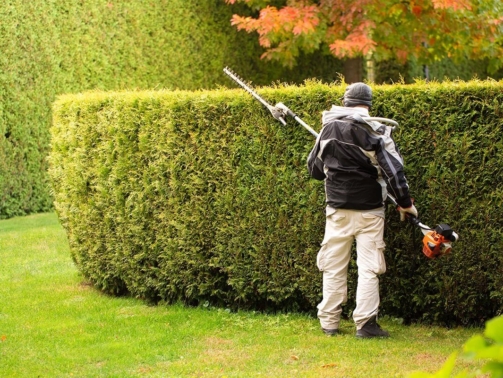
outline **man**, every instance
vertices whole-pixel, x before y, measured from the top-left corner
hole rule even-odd
[[[385,209],[384,205],[388,189],[398,202],[401,221],[405,219],[407,213],[417,216],[417,211],[411,200],[403,168],[403,160],[391,136],[392,128],[379,123],[365,120],[372,105],[372,89],[364,83],[355,83],[347,87],[343,99],[344,107],[334,106],[322,115],[323,127],[308,158],[308,169],[313,178],[325,181],[326,206],[326,226],[324,239],[317,257],[317,266],[323,273],[323,300],[318,306],[318,316],[323,332],[328,335],[337,335],[342,310],[341,305],[347,301],[347,273],[353,241],[356,240],[358,280],[353,318],[357,329],[356,336],[361,338],[388,337],[388,332],[382,329],[377,322],[379,302],[379,275],[385,272],[386,268],[383,251],[385,246],[383,238]]]

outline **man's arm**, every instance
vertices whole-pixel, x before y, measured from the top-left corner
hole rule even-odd
[[[324,164],[318,156],[320,152],[320,141],[321,141],[324,129],[320,133],[317,138],[314,146],[309,155],[307,160],[307,164],[310,176],[315,179],[319,180],[323,180],[327,177],[324,172]]]
[[[379,147],[376,152],[376,156],[384,178],[387,184],[388,190],[395,198],[399,206],[403,208],[409,208],[413,206],[406,177],[405,177],[403,161],[402,157],[399,152],[394,141],[391,137],[385,135],[379,138]]]

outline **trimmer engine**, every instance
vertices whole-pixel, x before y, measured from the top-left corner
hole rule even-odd
[[[456,242],[459,238],[458,234],[447,224],[439,224],[433,229],[424,224],[416,217],[410,214],[407,214],[407,220],[412,224],[420,228],[424,236],[423,239],[423,250],[424,255],[431,259],[450,253],[452,248],[452,242]],[[398,205],[394,197],[388,194],[388,198],[398,209]]]
[[[451,242],[454,242],[458,240],[458,235],[453,231],[449,225],[445,224],[440,224],[434,229],[429,231],[423,229],[424,236],[423,241],[423,252],[427,257],[432,259],[442,255],[450,253],[452,248]]]

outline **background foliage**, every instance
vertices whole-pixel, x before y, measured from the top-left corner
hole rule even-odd
[[[218,0],[207,0],[105,1],[98,0],[76,1],[61,0],[41,1],[4,0],[0,9],[0,145],[0,218],[47,210],[51,208],[52,199],[49,192],[46,157],[49,149],[49,128],[51,120],[51,105],[57,95],[95,89],[107,90],[163,88],[174,89],[214,88],[226,81],[220,70],[229,64],[258,83],[268,83],[280,77],[285,81],[301,82],[306,78],[316,76],[330,81],[336,79],[339,63],[333,58],[315,53],[303,56],[296,70],[284,68],[278,64],[267,64],[259,59],[262,51],[254,37],[238,32],[229,24],[233,11]]]
[[[487,65],[490,72],[494,73],[502,67],[503,31],[502,5],[500,0],[424,0],[420,1],[372,0],[354,0],[349,3],[342,0],[298,1],[276,0],[225,0],[226,4],[245,3],[251,8],[259,10],[255,17],[239,14],[233,14],[232,23],[237,29],[257,34],[260,43],[265,49],[264,58],[281,61],[288,66],[294,63],[299,51],[312,51],[321,47],[339,59],[361,57],[378,62],[392,59],[404,63],[412,59],[423,64],[430,64],[449,58],[459,63],[474,60]]]
[[[108,90],[165,88],[193,90],[203,88],[210,89],[228,83],[220,69],[228,65],[256,84],[265,85],[277,80],[300,84],[306,79],[315,77],[325,82],[337,81],[343,64],[321,50],[306,54],[301,52],[296,66],[290,69],[273,62],[265,62],[259,59],[263,51],[255,37],[235,30],[229,23],[233,13],[246,15],[254,13],[242,4],[227,6],[220,0],[159,0],[148,2],[133,0],[104,1],[98,0],[74,1],[63,0],[41,1],[4,0],[0,9],[0,148],[0,219],[29,213],[50,210],[52,203],[48,181],[46,157],[49,149],[49,128],[51,120],[51,104],[59,94],[80,92],[93,89]],[[414,77],[422,77],[422,72],[414,64],[402,66],[392,62],[380,65],[377,78],[379,82],[403,81],[411,82]],[[476,74],[483,79],[487,75],[484,63],[466,71],[466,65],[456,66],[448,62],[445,69],[438,72],[437,65],[431,67],[432,76],[441,79],[445,77],[469,79]]]
[[[74,260],[85,276],[101,289],[114,294],[126,293],[155,302],[181,300],[189,304],[208,303],[236,308],[312,311],[320,299],[321,277],[314,264],[324,228],[324,185],[308,177],[305,160],[314,142],[310,134],[292,121],[282,128],[261,105],[242,90],[95,93],[61,96],[55,105],[50,174],[55,193],[57,213],[68,234]],[[503,311],[502,210],[502,82],[472,81],[373,87],[375,95],[374,115],[393,118],[401,124],[395,135],[406,161],[406,171],[421,219],[426,224],[449,223],[461,236],[451,255],[430,261],[421,253],[421,233],[410,225],[399,222],[395,209],[388,208],[386,234],[388,271],[382,278],[382,313],[402,318],[407,322],[418,320],[448,324],[478,324]],[[304,86],[279,86],[258,91],[273,104],[281,100],[318,131],[320,112],[338,102],[344,87],[308,81]],[[346,314],[353,308],[356,271],[351,265],[350,296]]]

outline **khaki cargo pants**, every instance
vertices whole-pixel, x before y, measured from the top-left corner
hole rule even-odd
[[[347,301],[347,274],[351,253],[352,243],[356,240],[358,274],[358,280],[356,296],[356,307],[353,313],[353,318],[357,328],[360,329],[370,317],[377,315],[380,300],[379,295],[379,275],[385,272],[386,268],[384,257],[385,244],[383,240],[384,222],[384,213],[380,216],[373,211],[367,212],[327,207],[326,214],[326,226],[324,239],[317,257],[317,266],[323,273],[323,300],[318,306],[318,316],[322,328],[329,329],[338,329],[342,310],[340,306]]]

